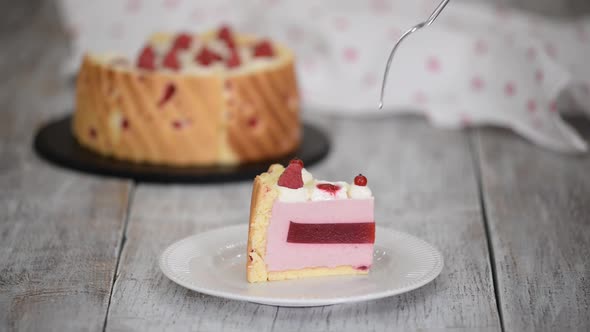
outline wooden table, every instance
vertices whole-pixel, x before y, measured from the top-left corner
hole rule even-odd
[[[361,303],[302,309],[273,307],[221,299],[186,290],[165,278],[157,266],[157,256],[170,243],[189,235],[222,226],[247,223],[251,184],[247,182],[218,185],[153,185],[88,175],[57,168],[39,159],[31,150],[33,130],[45,122],[73,108],[73,86],[59,75],[57,65],[66,52],[66,39],[55,23],[55,8],[46,5],[35,11],[23,6],[3,14],[7,17],[29,17],[26,25],[11,20],[2,20],[0,63],[0,321],[0,330],[109,331],[183,330],[210,331],[377,331],[431,329],[535,331],[590,330],[590,156],[566,156],[543,150],[506,131],[491,129],[448,131],[433,129],[422,119],[410,117],[385,117],[361,120],[321,117],[307,111],[306,117],[328,131],[333,139],[333,150],[326,160],[310,171],[327,179],[343,179],[358,171],[366,173],[377,197],[376,216],[378,224],[415,234],[436,245],[444,254],[446,266],[436,281],[405,295]],[[579,126],[587,140],[590,136],[590,125]]]

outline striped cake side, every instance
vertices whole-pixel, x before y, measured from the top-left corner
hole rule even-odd
[[[74,114],[73,129],[74,135],[81,144],[104,155],[134,162],[177,165],[211,165],[219,162],[219,138],[221,134],[223,101],[222,96],[222,78],[217,75],[200,76],[174,75],[168,73],[132,71],[107,65],[87,55],[83,61],[77,83],[76,110]]]
[[[268,171],[257,176],[254,181],[251,200],[247,249],[247,256],[246,272],[248,282],[264,282],[268,280],[267,266],[264,260],[266,253],[267,232],[271,216],[271,212],[273,204],[278,196],[278,189],[275,187],[279,177],[284,171],[284,166],[277,164],[270,166]]]
[[[174,72],[167,70],[146,71],[133,69],[129,63],[121,64],[121,58],[89,55],[84,57],[78,77],[76,103],[72,132],[80,144],[103,155],[133,162],[169,165],[176,166],[234,164],[279,158],[294,151],[299,145],[301,137],[301,126],[299,116],[299,97],[296,80],[293,54],[288,48],[275,43],[276,58],[250,62],[236,69],[193,72]],[[162,47],[169,43],[170,34],[155,34],[149,41],[155,47]],[[239,35],[237,39],[238,44],[247,46],[256,41],[255,37]],[[202,35],[203,40],[214,38],[211,31]]]
[[[299,145],[301,138],[301,130],[299,110],[299,98],[293,61],[288,61],[280,66],[268,67],[255,72],[251,71],[244,74],[233,75],[228,77],[226,82],[230,95],[227,103],[228,121],[228,140],[231,147],[241,160],[252,161],[262,160],[269,155],[286,155],[294,151]]]

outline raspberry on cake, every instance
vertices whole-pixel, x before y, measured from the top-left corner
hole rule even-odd
[[[268,171],[257,176],[254,181],[250,213],[247,253],[247,279],[250,283],[333,275],[360,275],[368,273],[373,261],[373,247],[375,239],[374,199],[365,177],[359,174],[351,185],[345,182],[331,182],[315,180],[311,174],[306,171],[301,160],[295,159],[285,168],[278,164],[271,165]]]
[[[228,25],[199,35],[185,32],[175,34],[155,33],[140,50],[134,62],[117,55],[86,55],[78,75],[76,103],[72,132],[80,144],[103,155],[132,162],[177,166],[229,165],[280,158],[296,150],[301,140],[301,126],[299,114],[299,97],[294,65],[294,54],[286,47],[267,39],[236,33]]]

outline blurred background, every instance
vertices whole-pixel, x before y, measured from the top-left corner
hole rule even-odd
[[[383,112],[377,109],[379,91],[385,63],[390,48],[405,30],[428,16],[438,4],[438,0],[306,1],[267,0],[235,1],[138,0],[76,1],[72,0],[46,1],[4,1],[0,29],[3,48],[11,52],[2,52],[0,63],[6,80],[20,72],[33,70],[35,61],[53,61],[54,75],[37,75],[48,91],[60,86],[53,80],[72,81],[84,52],[116,52],[134,58],[150,34],[159,31],[201,31],[218,27],[221,23],[229,23],[237,30],[265,36],[286,44],[296,51],[298,76],[305,113],[322,113],[343,116],[379,116],[390,113],[422,113],[433,126],[456,129],[480,125],[493,125],[509,128],[537,144],[556,151],[572,153],[585,152],[588,145],[558,115],[565,111],[590,111],[590,66],[586,65],[590,54],[590,0],[497,0],[493,1],[453,0],[434,25],[405,41],[393,63]],[[57,99],[64,109],[72,109],[72,96]]]

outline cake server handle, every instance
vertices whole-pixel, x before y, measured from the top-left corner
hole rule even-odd
[[[382,81],[381,91],[380,98],[379,109],[383,109],[383,103],[384,93],[387,81],[389,71],[393,57],[398,47],[405,38],[409,35],[423,28],[432,24],[436,19],[449,2],[451,0],[442,0],[440,4],[436,8],[426,21],[420,23],[414,26],[408,30],[401,36],[393,47],[389,55]]]

